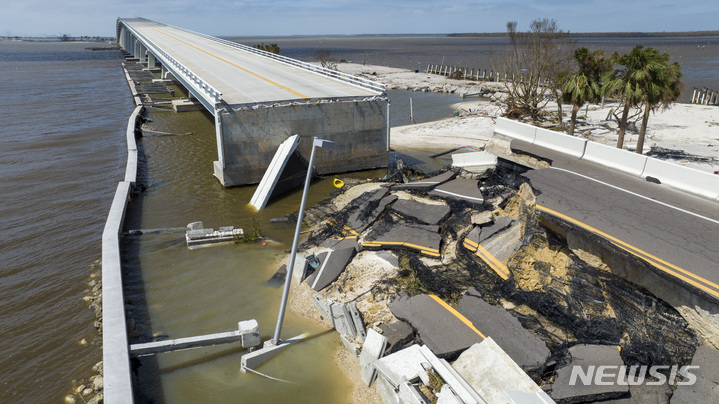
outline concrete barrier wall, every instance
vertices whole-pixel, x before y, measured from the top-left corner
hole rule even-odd
[[[120,247],[119,242],[127,205],[132,186],[131,182],[121,181],[116,191],[102,236],[102,298],[103,330],[103,360],[104,402],[109,404],[118,403],[133,403],[133,393],[129,359],[129,353],[125,315],[121,266]]]
[[[144,108],[129,75],[125,69],[126,78],[137,106],[129,117],[126,133],[128,155],[124,180],[118,184],[106,222],[102,237],[102,321],[103,343],[103,401],[108,404],[123,403],[134,403],[134,397],[129,356],[129,344],[127,334],[120,245],[120,236],[123,226],[127,206],[133,187],[137,180],[138,152],[135,135],[135,130]]]
[[[589,141],[586,145],[585,153],[582,159],[600,164],[636,176],[641,176],[644,171],[648,157],[635,153],[629,152],[625,150]]]
[[[143,105],[138,105],[129,118],[126,131],[126,135],[128,154],[128,158],[126,166],[125,179],[126,182],[135,183],[137,179],[138,153],[135,134],[135,129],[138,125],[138,121],[141,117],[141,114],[144,109]]]
[[[535,140],[537,127],[512,120],[507,118],[497,117],[496,124],[494,132],[500,134],[523,140],[530,143],[534,143]]]
[[[597,163],[642,178],[649,176],[659,179],[661,183],[695,195],[714,200],[719,201],[719,175],[717,175],[642,155],[557,132],[540,128],[503,118],[498,118],[494,133],[526,141],[536,145],[552,149],[585,160]]]
[[[300,135],[301,139],[298,149],[309,160],[313,136],[336,142],[332,151],[317,151],[315,158],[315,166],[320,174],[326,174],[384,167],[388,164],[387,137],[387,99],[378,97],[358,100],[314,101],[290,104],[233,109],[232,114],[222,109],[219,118],[222,129],[222,142],[225,167],[220,167],[220,162],[215,162],[215,176],[226,186],[246,185],[259,182],[281,143],[294,134]]]
[[[548,148],[579,158],[583,156],[586,148],[587,140],[582,138],[571,136],[551,130],[541,128],[537,128],[534,144],[539,146]]]
[[[648,158],[645,169],[641,176],[643,178],[650,176],[659,179],[661,183],[677,188],[696,195],[715,200],[719,200],[719,175],[714,174],[652,158]]]

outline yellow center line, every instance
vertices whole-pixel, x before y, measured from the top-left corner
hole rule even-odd
[[[465,246],[469,249],[474,248],[476,251],[476,255],[478,256],[494,270],[502,279],[507,280],[509,277],[510,272],[507,266],[501,262],[482,246],[472,240],[465,238],[464,242]]]
[[[365,246],[376,247],[381,247],[385,245],[406,246],[418,250],[422,253],[433,256],[437,257],[441,256],[438,250],[410,243],[405,242],[383,241],[365,241],[364,244]]]
[[[249,70],[211,53],[173,36],[162,31],[158,29],[143,23],[143,24],[149,28],[173,39],[188,46],[206,54],[230,65],[256,77],[260,79],[276,86],[282,89],[300,97],[306,99],[310,97],[295,91],[287,87]]]
[[[437,296],[432,294],[428,295],[437,302],[456,317],[482,338],[486,340],[486,336],[479,331],[473,324],[472,322]]]
[[[535,206],[540,210],[546,212],[576,225],[584,228],[611,241],[612,243],[626,251],[644,260],[666,273],[683,280],[716,297],[719,297],[719,285],[677,266],[652,255],[642,250],[599,230],[570,217],[540,205]]]

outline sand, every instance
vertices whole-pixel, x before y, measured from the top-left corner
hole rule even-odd
[[[442,76],[389,67],[344,63],[339,65],[339,70],[361,76],[384,84],[390,89],[406,89],[416,91],[448,92],[458,94],[475,94],[481,91],[491,98],[467,97],[467,101],[453,105],[454,109],[460,112],[461,116],[433,122],[391,128],[391,144],[393,148],[434,149],[443,147],[482,146],[492,137],[495,118],[503,113],[505,107],[501,104],[503,83],[480,83],[463,80],[452,80]],[[700,157],[671,160],[676,163],[711,172],[719,171],[719,106],[711,106],[675,103],[668,109],[654,112],[649,120],[644,149],[646,153],[654,146],[685,152]],[[575,134],[603,144],[616,145],[618,126],[616,120],[606,120],[610,110],[619,107],[615,102],[603,105],[589,104],[581,109]],[[640,122],[636,121],[636,129],[629,127],[625,139],[625,147],[631,150],[636,146]],[[557,108],[555,101],[547,104],[547,110],[556,114]],[[566,124],[572,106],[565,105],[563,109]]]

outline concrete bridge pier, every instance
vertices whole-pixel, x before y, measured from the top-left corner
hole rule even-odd
[[[154,54],[153,54],[149,51],[147,51],[147,65],[148,69],[154,69],[156,66],[156,59]]]
[[[215,118],[218,153],[218,161],[214,161],[214,174],[224,186],[235,186],[258,183],[269,165],[279,145],[289,137],[296,134],[300,136],[299,152],[306,158],[310,156],[313,136],[319,136],[336,144],[333,150],[316,157],[315,166],[319,175],[387,167],[389,154],[386,148],[388,132],[387,123],[388,99],[382,96],[360,98],[350,97],[344,99],[299,101],[282,105],[233,106],[216,110]]]

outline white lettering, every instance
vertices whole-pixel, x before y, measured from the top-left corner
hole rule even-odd
[[[633,386],[636,385],[640,385],[644,382],[646,375],[648,367],[644,366],[639,367],[638,364],[630,367],[629,377],[628,380],[628,384]],[[641,370],[639,376],[636,375],[638,367]]]
[[[619,371],[617,377],[617,384],[623,386],[628,385],[627,374],[627,369],[625,365],[619,367]]]
[[[677,373],[678,367],[677,365],[673,365],[671,368],[670,374],[668,382],[669,385],[674,385]]]
[[[683,377],[689,379],[685,381],[681,381],[677,382],[677,385],[692,385],[696,383],[697,379],[696,375],[693,374],[689,371],[693,368],[699,369],[699,366],[692,366],[688,365],[681,368],[680,367],[679,374]]]
[[[612,378],[612,379],[616,378],[617,374],[608,372],[609,370],[618,368],[615,366],[604,365],[598,367],[595,376],[594,381],[595,385],[601,386],[603,385],[605,386],[612,385],[615,383],[612,381],[603,381],[604,378]]]
[[[595,366],[591,365],[593,366],[588,366],[586,373],[582,373],[583,370],[581,366],[573,366],[572,371],[570,377],[569,385],[572,386],[576,385],[576,380],[578,376],[584,386],[592,385],[591,384],[594,372]]]
[[[665,375],[659,372],[659,370],[664,369],[668,369],[671,367],[669,366],[664,365],[661,365],[657,366],[653,366],[649,368],[649,372],[650,376],[657,378],[657,380],[646,383],[646,385],[650,386],[651,385],[661,385],[665,383],[667,379]]]

